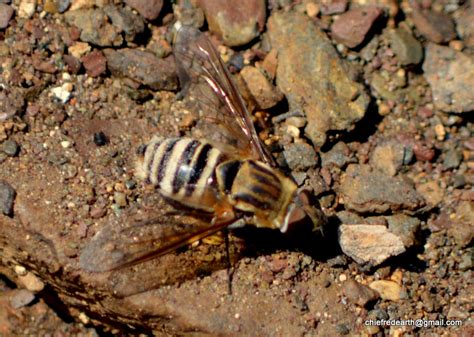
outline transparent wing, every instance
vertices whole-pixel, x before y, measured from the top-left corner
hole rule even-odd
[[[205,121],[212,125],[207,132],[209,140],[223,140],[241,152],[241,154],[267,163],[274,166],[274,160],[262,144],[256,132],[249,113],[242,98],[222,60],[208,38],[198,30],[184,25],[177,31],[174,48],[174,54],[177,64],[178,74],[183,92],[193,96],[197,107],[203,115]],[[221,129],[215,127],[220,125]]]
[[[116,219],[95,235],[82,252],[79,261],[81,269],[93,272],[105,272],[138,264],[168,253],[180,247],[193,242],[217,232],[229,224],[218,224],[212,225],[206,222],[194,219],[186,223],[182,222],[182,216],[163,216],[157,218],[137,221],[129,226],[121,227],[120,219]]]

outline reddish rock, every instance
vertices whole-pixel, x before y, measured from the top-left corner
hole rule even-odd
[[[264,0],[244,0],[236,2],[216,0],[197,0],[198,5],[204,12],[209,25],[210,30],[222,36],[226,45],[233,46],[238,46],[246,44],[258,36],[264,27],[266,18],[266,4]]]
[[[66,63],[68,72],[69,72],[72,74],[77,74],[79,71],[81,67],[81,63],[78,59],[71,55],[66,54],[64,55],[63,56],[64,62]]]
[[[339,42],[350,48],[354,48],[360,45],[365,39],[376,21],[383,13],[381,9],[374,6],[368,6],[359,8],[353,9],[343,14],[335,21],[331,27],[332,36]]]
[[[55,73],[57,72],[57,68],[55,64],[53,59],[45,60],[41,54],[39,53],[34,53],[31,58],[33,66],[36,70],[47,73]]]
[[[0,3],[0,29],[4,29],[7,27],[8,27],[11,17],[12,18],[14,11],[12,7],[6,4],[2,3]]]
[[[435,153],[434,149],[432,149],[422,144],[418,143],[414,145],[413,149],[415,156],[418,161],[430,161],[434,159]]]
[[[416,27],[421,34],[429,40],[436,43],[441,43],[448,42],[453,39],[456,38],[456,34],[454,24],[450,17],[443,13],[440,13],[427,10],[420,11],[414,10],[412,14],[412,19]]]
[[[348,4],[347,0],[334,0],[327,3],[325,3],[321,4],[321,14],[324,15],[330,15],[342,13],[346,10]]]
[[[163,4],[163,0],[126,0],[125,3],[136,10],[145,18],[149,20],[153,20],[157,18],[161,11]]]
[[[88,75],[92,77],[96,77],[102,74],[106,71],[106,59],[102,53],[102,52],[96,50],[81,58],[81,60],[85,68]]]

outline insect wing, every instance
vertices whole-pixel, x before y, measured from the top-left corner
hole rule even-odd
[[[212,225],[208,223],[194,219],[189,223],[182,222],[173,217],[168,216],[151,220],[140,221],[128,227],[121,228],[117,218],[95,235],[82,252],[79,261],[81,269],[93,272],[105,272],[138,264],[168,253],[184,245],[189,244],[218,231],[228,224],[222,224]]]
[[[263,161],[275,167],[274,159],[268,153],[262,144],[256,132],[249,113],[241,96],[222,60],[208,38],[198,30],[184,25],[177,31],[174,48],[174,53],[177,64],[178,74],[183,92],[193,92],[200,109],[205,115],[205,119],[224,128],[224,138],[233,138],[227,142],[249,157]],[[218,134],[219,130],[214,127],[213,132]]]

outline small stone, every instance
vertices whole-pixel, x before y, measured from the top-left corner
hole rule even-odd
[[[365,307],[369,303],[375,301],[378,297],[378,293],[372,289],[367,286],[361,284],[354,280],[350,279],[342,283],[342,290],[344,294],[348,299],[349,301],[358,305],[361,307]]]
[[[19,6],[18,15],[20,18],[27,19],[31,18],[34,14],[36,9],[36,0],[21,0]]]
[[[420,161],[431,161],[434,159],[435,155],[435,150],[426,146],[426,145],[420,143],[416,143],[413,147],[413,151],[417,160]]]
[[[127,202],[125,194],[120,192],[115,192],[114,195],[114,200],[118,206],[123,207],[125,207],[127,204]]]
[[[469,270],[473,268],[473,260],[472,253],[468,251],[461,256],[461,260],[459,264],[459,269],[462,271]]]
[[[88,75],[92,77],[97,77],[106,72],[106,59],[103,54],[103,53],[97,50],[94,51],[82,57],[81,60],[85,68]]]
[[[126,188],[130,190],[134,189],[136,186],[137,185],[135,181],[133,180],[127,180],[125,183]]]
[[[23,276],[27,274],[27,272],[26,268],[20,265],[15,265],[14,269],[15,273],[19,276]]]
[[[103,217],[106,213],[107,212],[106,208],[102,205],[95,205],[91,208],[90,215],[91,217],[95,219]]]
[[[352,9],[338,17],[332,25],[331,30],[334,39],[350,48],[354,48],[362,44],[366,39],[370,31],[377,20],[383,13],[380,8],[373,6],[367,6],[363,7]]]
[[[260,70],[254,67],[250,66],[245,66],[240,73],[240,74],[244,80],[252,96],[255,100],[258,108],[263,110],[271,108],[283,99],[283,95],[276,87],[272,85]]]
[[[426,56],[423,65],[424,76],[430,85],[432,91],[434,104],[439,109],[446,112],[467,113],[474,110],[474,90],[471,89],[474,87],[474,59],[468,55],[454,50],[448,47],[441,46],[430,43],[426,48]]]
[[[72,95],[70,91],[66,90],[69,88],[66,83],[61,86],[52,88],[51,91],[54,97],[60,101],[64,104],[68,102]]]
[[[346,10],[348,4],[348,0],[331,0],[329,1],[323,1],[322,5],[321,6],[321,14],[324,15],[330,15],[344,13]]]
[[[390,176],[395,176],[402,167],[404,163],[405,148],[404,145],[398,142],[388,142],[388,143],[377,146],[374,150],[370,159],[371,166],[381,171]]]
[[[157,58],[154,54],[136,49],[129,49],[125,48],[117,51],[112,49],[107,49],[103,50],[109,70],[114,74],[120,76],[125,76],[133,80],[148,86],[154,90],[177,90],[177,84],[176,65],[172,57],[168,57],[164,59]]]
[[[402,241],[404,245],[407,249],[415,245],[416,241],[416,236],[419,230],[422,222],[418,219],[404,214],[397,214],[390,216],[386,216],[389,231],[394,234],[398,236]]]
[[[291,170],[306,170],[313,167],[317,164],[317,158],[316,153],[313,147],[306,143],[292,143],[284,147],[284,151],[283,153],[286,161]]]
[[[430,206],[436,207],[440,203],[442,202],[444,197],[444,193],[443,189],[440,188],[438,181],[428,181],[426,182],[421,184],[417,186],[417,190],[423,197],[427,202]]]
[[[71,142],[69,141],[61,141],[60,143],[63,148],[69,148],[71,144]]]
[[[401,26],[400,28],[390,31],[389,36],[390,45],[398,60],[401,65],[415,65],[419,64],[422,60],[423,56],[423,48],[420,42],[413,36],[411,32]]]
[[[148,20],[155,20],[159,15],[161,11],[163,4],[163,0],[125,0],[126,4],[136,10],[141,15]]]
[[[198,0],[197,4],[204,11],[209,27],[210,31],[214,32],[222,36],[225,44],[229,46],[240,46],[248,43],[258,36],[265,26],[266,14],[266,4],[265,0],[249,0],[233,2],[232,1],[210,0]]]
[[[456,149],[450,149],[445,155],[443,162],[443,166],[446,170],[450,170],[458,168],[462,161],[463,157],[462,158],[462,153],[460,150]]]
[[[342,178],[338,189],[340,194],[340,202],[345,204],[347,209],[351,209],[360,212],[370,212],[383,213],[389,210],[393,211],[402,209],[407,210],[415,210],[425,205],[425,201],[422,197],[407,180],[400,176],[392,177],[385,174],[377,170],[372,170],[370,166],[366,165],[358,165],[352,164],[346,169],[346,173]]]
[[[329,167],[334,166],[339,168],[343,168],[345,166],[350,162],[351,156],[351,151],[344,142],[337,142],[332,148],[332,149],[325,153],[321,153],[321,159],[323,167]]]
[[[91,50],[91,46],[88,43],[84,42],[75,42],[74,44],[68,47],[68,52],[73,56],[78,59],[80,59],[80,58]]]
[[[434,128],[436,135],[436,137],[438,141],[442,141],[444,140],[446,135],[446,131],[441,123],[437,124],[436,124]]]
[[[72,74],[77,74],[81,68],[81,62],[75,57],[70,55],[64,54],[63,57],[65,64],[66,62],[68,72],[69,72]]]
[[[318,4],[311,2],[310,2],[306,4],[306,11],[307,15],[311,18],[315,18],[319,13],[320,11],[320,7]]]
[[[107,144],[108,143],[108,139],[104,132],[101,131],[99,132],[94,133],[93,140],[96,146],[103,146]]]
[[[138,34],[140,34],[144,31],[145,27],[144,21],[142,17],[132,12],[129,8],[125,7],[118,6],[112,5],[108,5],[103,8],[105,13],[109,18],[113,26],[119,31],[125,33],[125,40],[128,41],[133,42]]]
[[[11,298],[10,302],[11,306],[15,309],[18,309],[25,306],[29,304],[35,299],[35,295],[31,292],[29,290],[23,289],[19,289],[21,290],[16,291],[14,296]]]
[[[19,280],[23,285],[26,289],[34,293],[41,292],[44,288],[44,284],[41,279],[36,276],[32,273],[28,272],[24,275],[22,275],[18,277]]]
[[[406,251],[402,241],[399,237],[389,232],[387,228],[381,225],[349,224],[344,224],[339,227],[339,243],[343,252],[358,263],[369,263],[373,266],[380,264],[391,256],[396,256]]]
[[[4,181],[0,180],[0,210],[4,215],[11,216],[13,213],[13,204],[16,194],[16,192],[11,185]]]
[[[14,13],[14,11],[12,7],[6,4],[2,3],[0,3],[0,29],[4,29],[7,27],[8,27],[10,20],[12,17]]]
[[[386,280],[377,280],[373,282],[368,286],[379,293],[381,298],[385,300],[393,301],[397,301],[402,298],[403,290],[401,286],[394,281]]]
[[[412,13],[412,18],[415,25],[419,32],[423,35],[429,40],[436,43],[444,43],[448,42],[456,37],[456,33],[454,23],[450,17],[444,13],[427,10],[414,10]]]
[[[2,151],[6,154],[11,157],[15,157],[19,153],[20,149],[20,147],[18,143],[14,140],[7,140],[1,144],[1,151]]]

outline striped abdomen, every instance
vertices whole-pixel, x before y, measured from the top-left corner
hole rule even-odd
[[[187,138],[161,138],[155,136],[145,147],[141,160],[138,165],[138,175],[147,182],[156,185],[162,195],[184,205],[185,206],[210,212],[214,211],[213,207],[219,199],[216,176],[216,167],[226,159],[221,151],[204,141]]]

